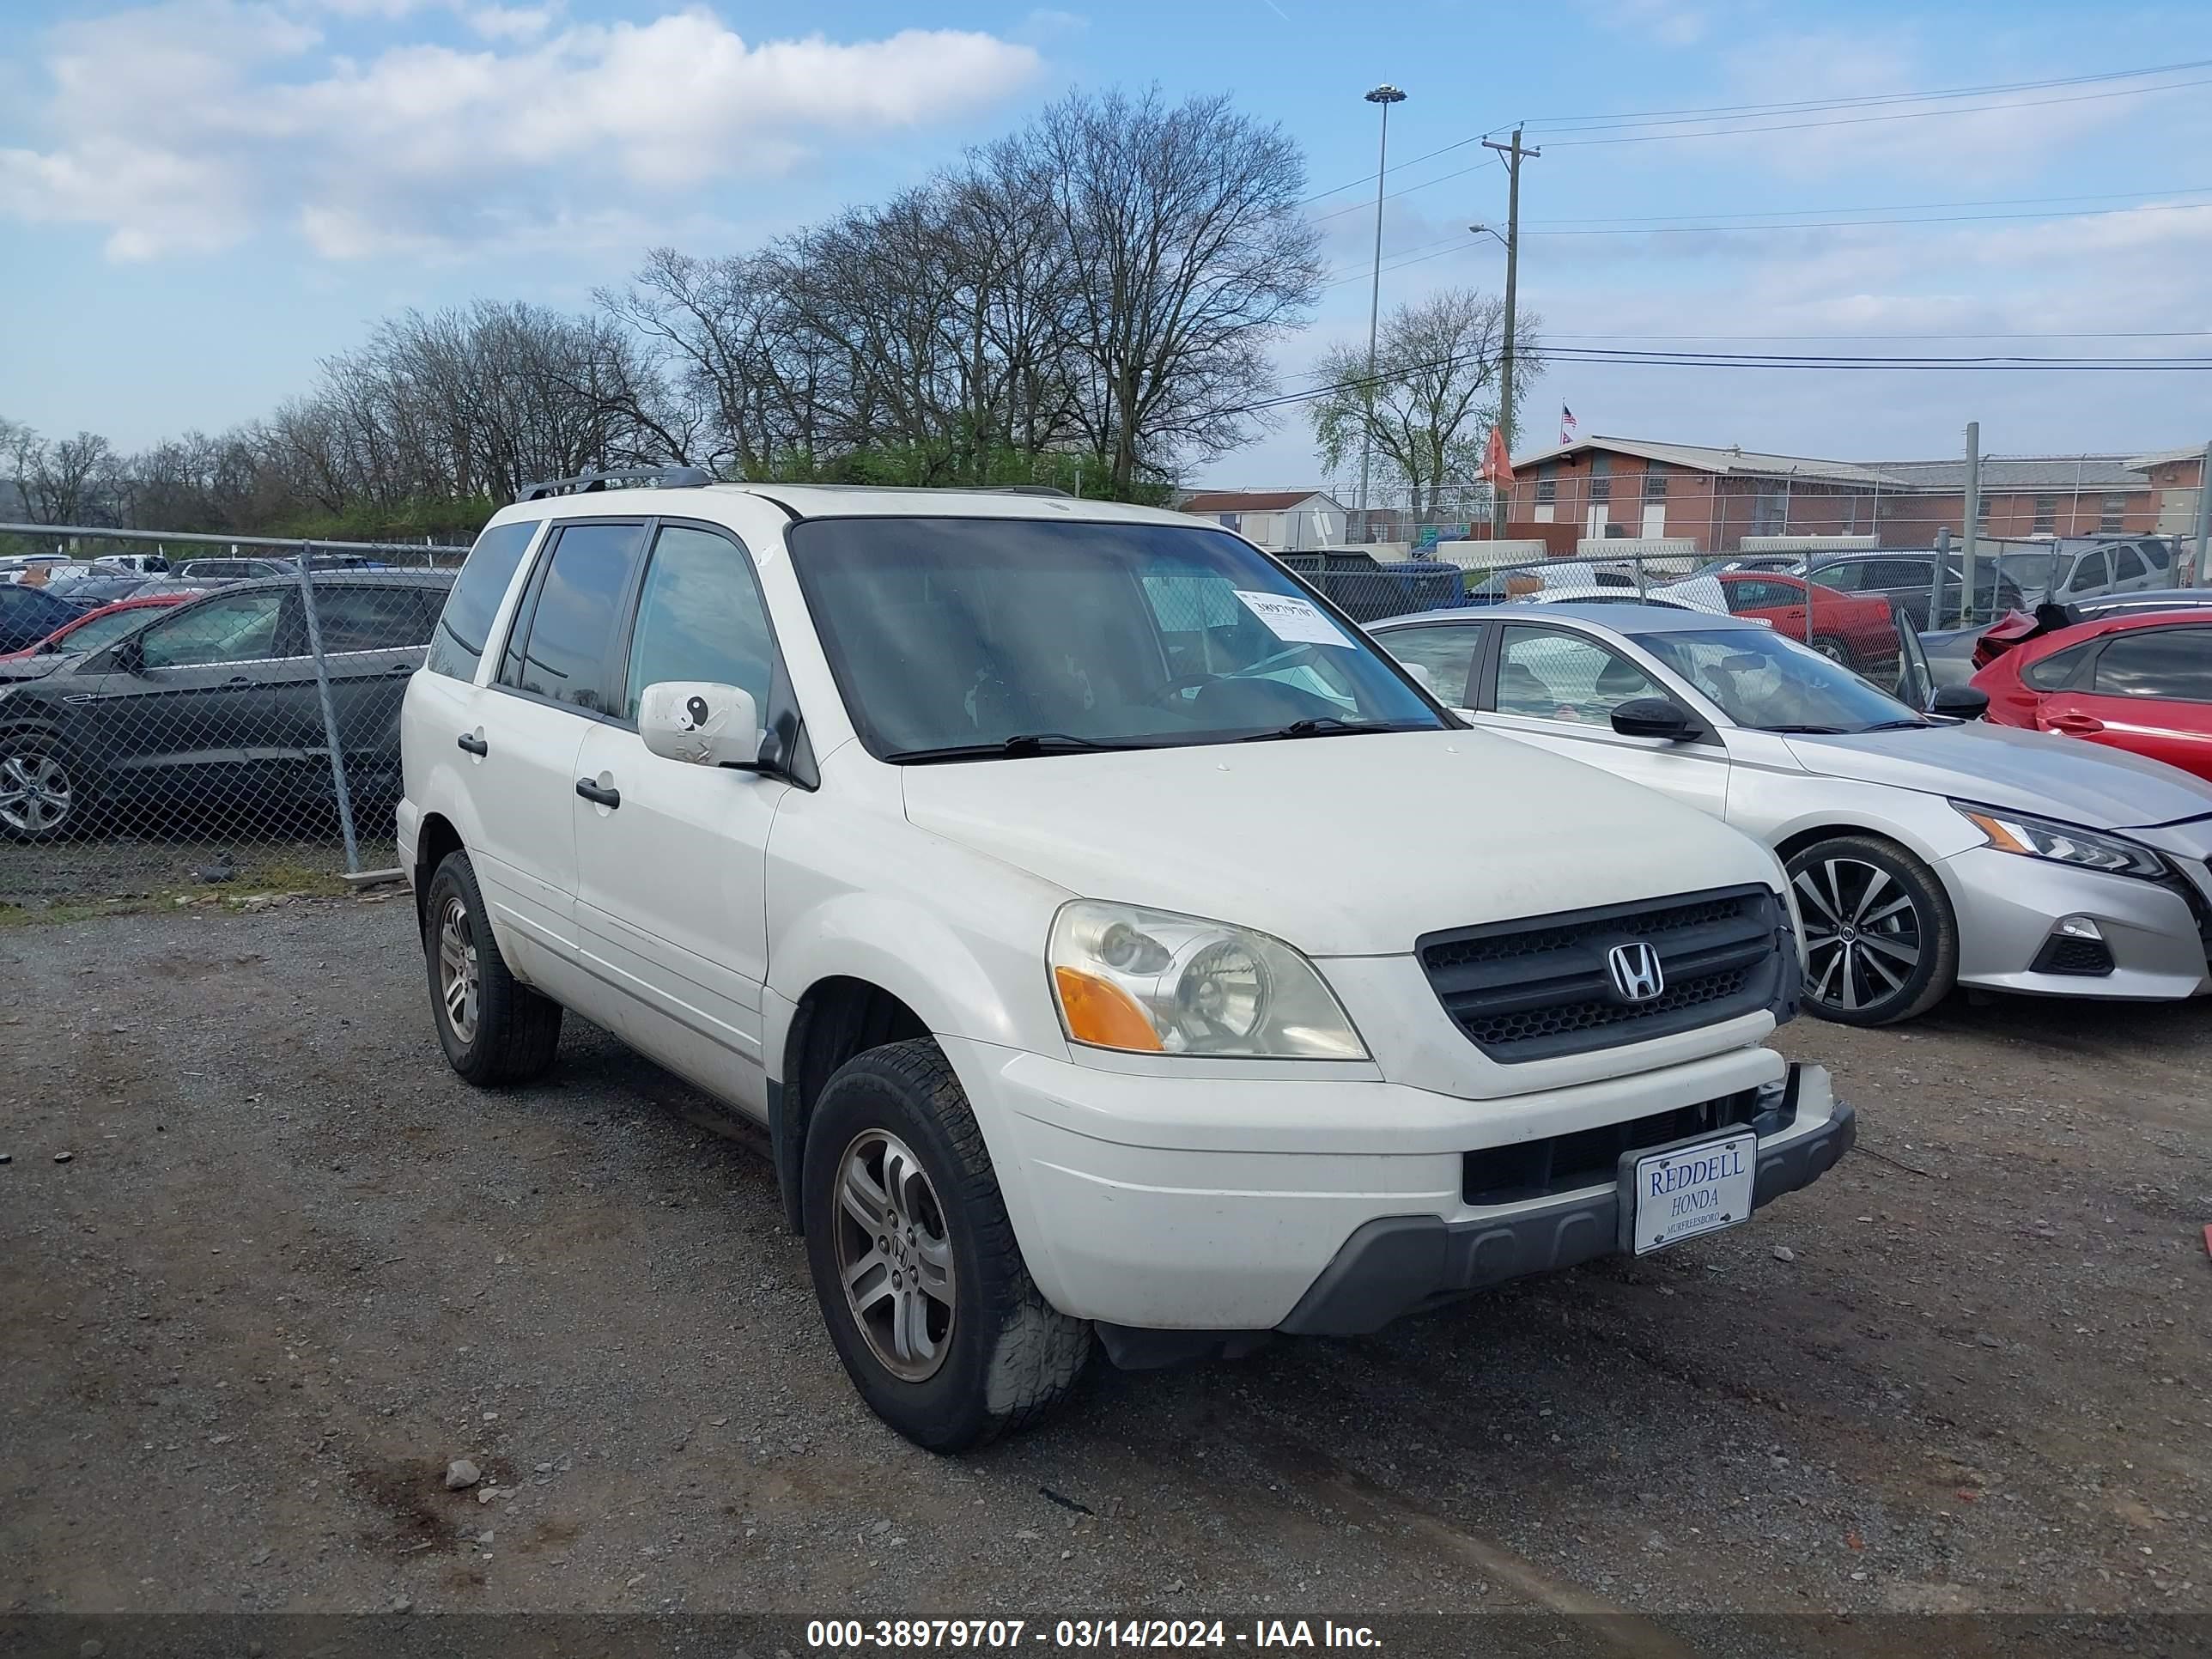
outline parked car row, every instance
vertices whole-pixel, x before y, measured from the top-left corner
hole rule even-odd
[[[140,596],[67,618],[45,641],[0,661],[0,837],[42,841],[106,823],[127,824],[173,808],[244,811],[261,818],[331,800],[330,746],[298,580],[288,575],[228,582],[210,592]],[[328,686],[356,809],[394,798],[398,775],[398,712],[406,680],[421,664],[451,576],[447,572],[338,572],[314,584],[324,684]],[[10,593],[62,604],[35,589],[0,589],[0,616]]]

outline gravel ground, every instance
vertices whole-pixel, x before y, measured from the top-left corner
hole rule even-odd
[[[1719,1238],[1510,1288],[1364,1340],[1283,1342],[1244,1362],[1141,1376],[1096,1365],[1068,1409],[1029,1436],[959,1462],[914,1450],[859,1406],[820,1330],[800,1245],[784,1233],[767,1164],[690,1089],[573,1018],[558,1070],[542,1085],[495,1096],[461,1085],[438,1057],[404,897],[117,917],[0,934],[0,975],[19,989],[0,1026],[0,1613],[446,1610],[883,1613],[1628,1610],[1608,1632],[1638,1651],[1685,1651],[1673,1633],[1717,1611],[2203,1613],[2212,1609],[2212,1274],[2203,1231],[2212,1219],[2212,1008],[1960,1002],[1905,1034],[1796,1024],[1782,1046],[1830,1065],[1862,1115],[1862,1148],[1825,1181]],[[443,1477],[461,1457],[483,1479],[457,1493]]]

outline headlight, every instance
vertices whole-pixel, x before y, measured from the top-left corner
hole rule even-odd
[[[2048,860],[2088,869],[2154,879],[2166,876],[2168,868],[2155,852],[2125,840],[2063,823],[1953,800],[1952,805],[1982,831],[1990,845],[1998,850]]]
[[[1110,1049],[1208,1056],[1346,1060],[1366,1059],[1366,1051],[1351,1022],[1313,965],[1297,951],[1268,935],[1193,917],[1113,903],[1079,901],[1064,905],[1054,919],[1048,951],[1062,1026],[1072,1041]]]

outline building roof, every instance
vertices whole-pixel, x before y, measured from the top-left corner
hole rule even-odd
[[[1197,492],[1179,504],[1180,511],[1202,514],[1248,512],[1261,513],[1284,511],[1316,500],[1326,501],[1330,507],[1341,507],[1322,491],[1291,489],[1273,491],[1245,491],[1221,490]]]
[[[1632,455],[1665,465],[1725,475],[1840,483],[1868,487],[1886,486],[1896,482],[1869,465],[1817,459],[1745,451],[1740,447],[1719,447],[1595,435],[1568,445],[1555,447],[1513,461],[1515,471],[1587,452],[1600,451]]]
[[[2151,467],[2201,459],[2203,450],[2202,446],[2154,453],[2129,459],[2127,465],[2131,469],[2146,470]]]
[[[2059,457],[1982,458],[1980,487],[1984,492],[2021,490],[2064,491],[2077,489],[2103,492],[2144,489],[2149,487],[2138,462],[2117,454]],[[1966,463],[1961,459],[1929,461],[1883,461],[1869,465],[1910,488],[1942,492],[1961,491],[1965,487]]]

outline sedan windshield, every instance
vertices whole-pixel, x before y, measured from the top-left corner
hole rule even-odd
[[[1638,644],[1714,702],[1738,726],[1778,732],[1847,733],[1928,725],[1895,697],[1815,651],[1768,629],[1741,629],[1705,632],[1656,632],[1638,635]]]
[[[1199,526],[984,519],[861,517],[805,520],[787,532],[795,568],[848,711],[866,746],[880,758],[912,763],[1443,727],[1444,718],[1364,635],[1324,612],[1281,568],[1233,535]]]
[[[90,618],[65,632],[56,643],[55,649],[65,653],[85,653],[100,649],[161,614],[164,607],[149,605],[118,611]]]

